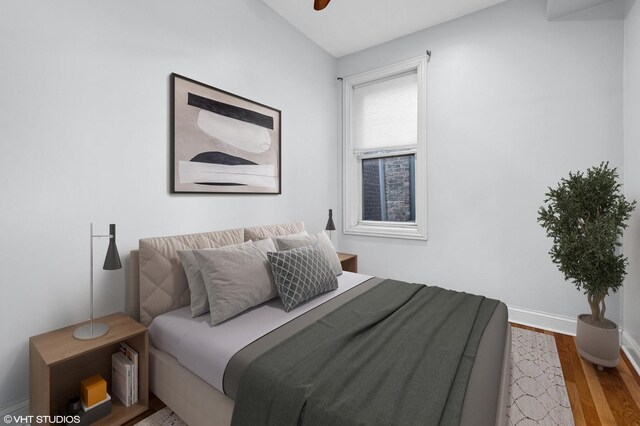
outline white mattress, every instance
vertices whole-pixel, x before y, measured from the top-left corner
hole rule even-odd
[[[227,364],[234,354],[246,346],[264,335],[336,296],[371,278],[367,275],[344,272],[338,279],[338,289],[321,295],[297,307],[289,313],[285,312],[279,297],[253,308],[230,320],[216,326],[211,326],[209,313],[192,319],[189,305],[161,315],[155,318],[149,327],[150,340],[154,347],[171,354],[180,364],[223,393],[223,377]]]

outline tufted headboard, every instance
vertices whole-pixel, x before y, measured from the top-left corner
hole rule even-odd
[[[177,250],[213,248],[242,243],[246,241],[266,238],[273,236],[289,235],[304,231],[304,223],[300,221],[294,223],[243,228],[195,234],[139,239],[139,249],[130,252],[129,269],[129,282],[127,300],[127,313],[147,327],[155,317],[169,311],[189,305],[190,295],[186,277],[179,261]]]

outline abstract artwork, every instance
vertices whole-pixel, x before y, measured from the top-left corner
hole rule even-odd
[[[276,109],[201,83],[174,73],[171,77],[172,153],[172,193],[256,193],[281,194],[280,144],[281,112]]]

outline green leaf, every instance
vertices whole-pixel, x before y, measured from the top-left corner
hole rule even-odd
[[[620,287],[626,274],[627,259],[615,249],[621,245],[619,240],[636,205],[636,201],[628,202],[622,193],[618,178],[617,170],[609,167],[608,162],[603,162],[599,166],[590,168],[585,172],[570,172],[568,178],[562,178],[556,188],[549,187],[543,204],[538,211],[538,222],[545,230],[548,237],[552,238],[553,244],[549,253],[552,261],[556,264],[567,280],[572,282],[578,290],[594,296],[616,292]]]

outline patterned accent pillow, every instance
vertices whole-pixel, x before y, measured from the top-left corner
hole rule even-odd
[[[334,290],[338,287],[337,279],[326,257],[317,243],[313,245],[279,252],[268,252],[267,255],[276,287],[284,306],[287,313],[303,302],[319,294]]]

